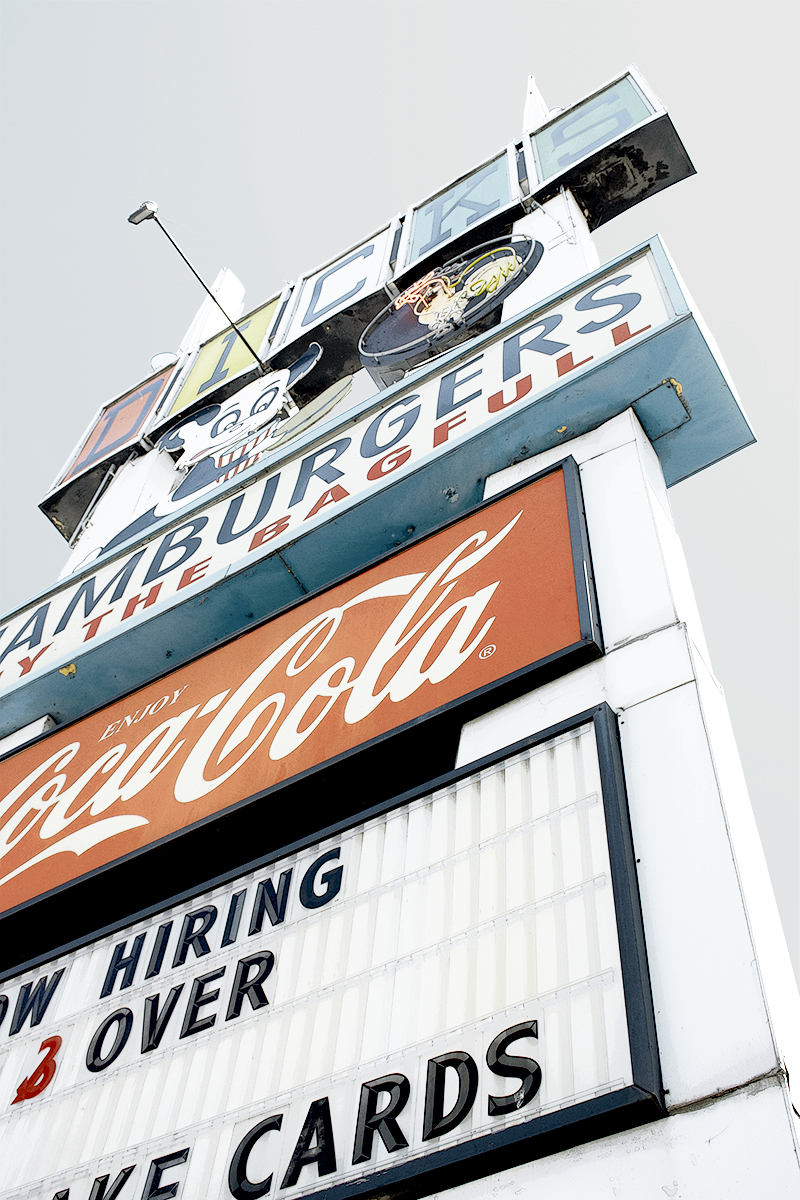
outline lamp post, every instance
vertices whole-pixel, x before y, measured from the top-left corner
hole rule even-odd
[[[249,351],[255,361],[260,376],[266,375],[266,368],[255,351],[236,324],[228,315],[222,307],[217,298],[207,285],[159,219],[157,214],[159,206],[153,201],[144,201],[134,212],[129,215],[128,220],[131,224],[138,225],[147,220],[154,220],[213,301]]]

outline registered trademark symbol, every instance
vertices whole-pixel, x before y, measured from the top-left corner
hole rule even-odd
[[[496,652],[496,646],[493,644],[489,644],[484,646],[479,653],[479,658],[483,660],[490,658]]]

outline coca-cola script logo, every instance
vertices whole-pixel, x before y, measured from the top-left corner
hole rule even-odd
[[[582,642],[564,473],[559,469],[365,572],[302,604],[153,684],[15,755],[1,766],[4,798],[0,802],[0,905],[6,909],[187,826],[538,661]]]

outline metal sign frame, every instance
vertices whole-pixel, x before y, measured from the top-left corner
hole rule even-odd
[[[616,717],[612,709],[604,703],[529,738],[513,744],[428,785],[428,791],[471,774],[591,720],[595,726],[626,1008],[633,1083],[612,1093],[525,1121],[493,1134],[480,1135],[466,1142],[375,1173],[360,1181],[316,1188],[312,1194],[319,1200],[377,1200],[397,1189],[402,1196],[427,1194],[454,1186],[632,1127],[667,1116],[662,1079],[630,820]],[[407,794],[401,802],[414,798]]]
[[[129,460],[149,449],[147,433],[165,399],[172,395],[181,366],[177,363],[150,376],[139,385],[106,403],[98,409],[69,458],[38,507],[72,546],[76,543],[94,508],[112,481],[116,472]],[[133,403],[140,397],[145,399],[144,407],[130,430],[111,442],[98,452],[89,448],[93,437],[97,446],[101,446],[128,404]]]
[[[526,130],[523,135],[522,146],[532,192],[534,193],[568,171],[578,168],[596,153],[596,149],[588,151],[577,160],[561,170],[547,175],[542,169],[535,143],[536,137],[560,122],[615,85],[626,79],[630,80],[645,103],[650,109],[649,115],[624,130],[625,136],[651,122],[655,118],[666,114],[666,110],[634,66],[630,66],[587,95],[532,130]],[[613,135],[609,140],[609,144],[616,140]]]
[[[647,197],[694,174],[695,170],[664,106],[634,66],[629,66],[627,70],[533,130],[523,134],[523,154],[533,203],[549,199],[564,187],[571,191],[582,208],[592,231]],[[621,82],[628,82],[649,113],[622,130],[618,130],[554,173],[544,174],[535,140],[548,130]]]
[[[173,390],[179,375],[179,363],[154,373],[133,388],[129,389],[100,405],[95,412],[66,462],[54,480],[45,497],[43,503],[64,486],[81,478],[85,473],[119,452],[141,442],[152,422],[153,413],[163,404],[164,400]],[[91,459],[77,473],[73,474],[74,466],[81,453],[85,449],[90,437],[105,413],[137,393],[142,391],[165,376],[164,382],[150,409],[144,416],[136,430],[127,441],[108,454],[96,459]]]

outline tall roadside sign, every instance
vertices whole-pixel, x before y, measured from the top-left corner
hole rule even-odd
[[[549,1200],[612,1188],[614,1195],[792,1196],[800,1180],[789,1083],[797,1036],[797,1000],[720,690],[712,674],[666,490],[755,440],[723,365],[658,236],[600,265],[591,231],[694,170],[665,109],[633,67],[565,111],[549,114],[531,82],[523,137],[238,317],[258,363],[232,326],[206,334],[202,310],[172,364],[102,405],[40,506],[73,548],[61,579],[0,622],[0,1197],[13,1200],[433,1197],[473,1200],[502,1191]]]

